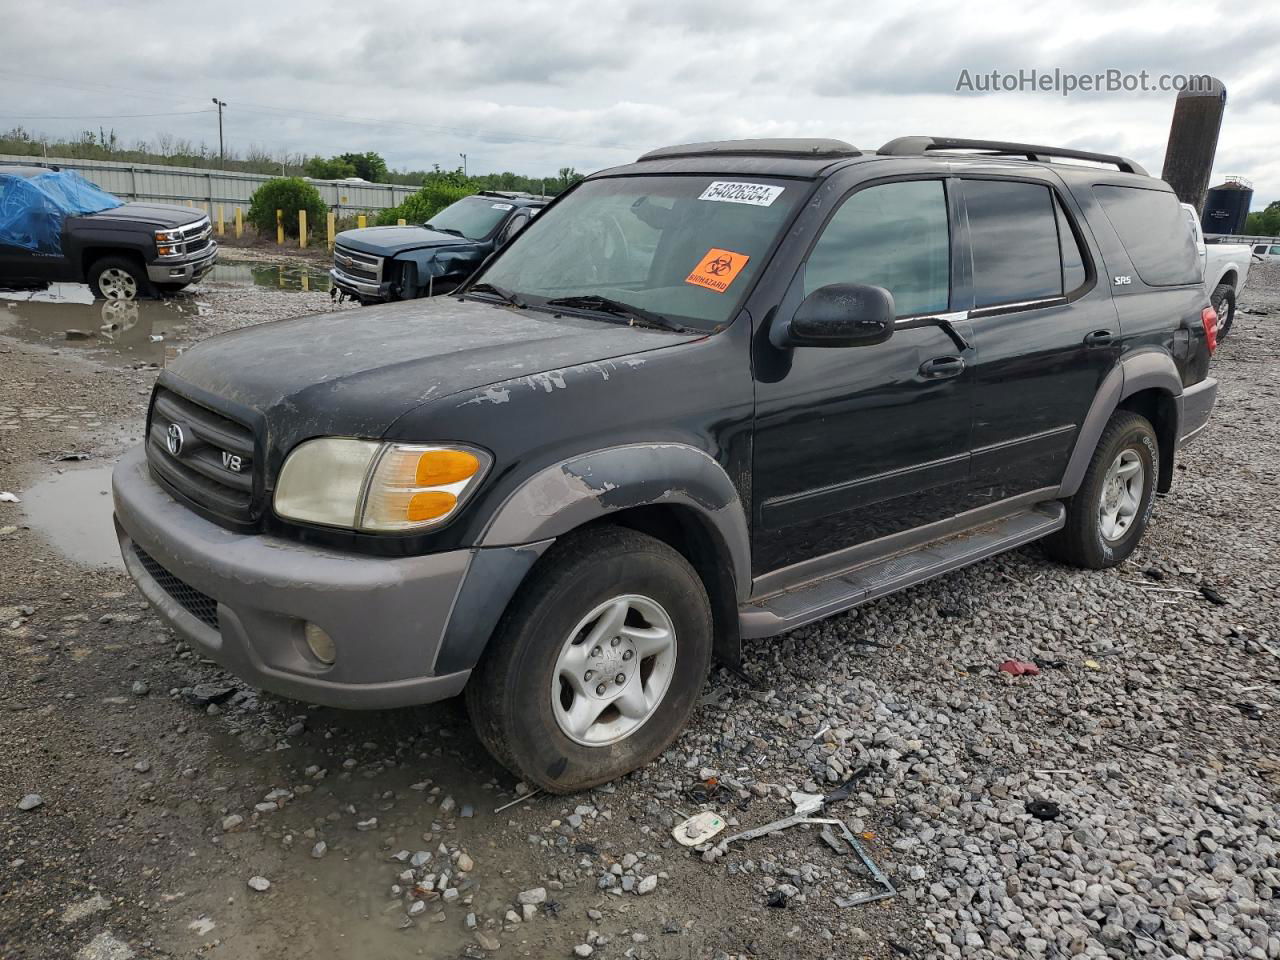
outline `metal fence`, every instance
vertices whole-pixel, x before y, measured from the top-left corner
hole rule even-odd
[[[184,167],[109,161],[0,155],[0,171],[6,165],[47,166],[73,170],[106,191],[128,200],[148,200],[202,207],[213,217],[215,204],[223,204],[229,219],[234,206],[248,207],[253,191],[274,177],[267,175]],[[360,182],[318,180],[304,178],[318,189],[324,202],[340,217],[353,213],[379,210],[399,205],[405,198],[418,190],[414,186]]]

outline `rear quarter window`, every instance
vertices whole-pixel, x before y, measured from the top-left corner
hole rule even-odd
[[[1169,286],[1200,282],[1200,263],[1193,237],[1187,226],[1186,216],[1173,193],[1134,187],[1098,184],[1093,187],[1094,194],[1125,248],[1139,277],[1149,286]]]

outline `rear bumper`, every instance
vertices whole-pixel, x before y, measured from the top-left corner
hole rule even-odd
[[[146,268],[149,280],[154,283],[193,283],[198,281],[212,269],[216,262],[218,251],[217,243],[211,240],[208,249],[202,251],[193,259],[183,262],[156,261],[148,264]]]
[[[474,561],[491,550],[463,550],[413,557],[389,558],[352,555],[271,536],[238,534],[207,521],[174,500],[151,478],[141,446],[129,452],[114,471],[112,484],[117,534],[125,565],[143,594],[165,620],[203,654],[255,686],[297,699],[344,708],[383,708],[437,701],[460,693],[489,634],[474,631],[476,600],[483,596],[501,611],[511,594],[492,589],[502,578],[488,575],[493,563],[513,572],[527,570],[533,561],[514,547],[477,565],[487,572],[462,589]],[[303,630],[307,621],[319,625],[333,638],[338,653],[333,665],[325,665],[309,651]],[[463,613],[453,631],[448,630],[456,604]],[[435,673],[437,658],[449,664],[447,673]]]
[[[1177,400],[1179,411],[1179,447],[1191,440],[1207,426],[1216,400],[1218,381],[1213,378],[1208,378],[1192,386],[1184,388],[1182,395]]]

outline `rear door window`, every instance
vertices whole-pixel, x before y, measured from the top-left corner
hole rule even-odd
[[[1254,247],[1253,252],[1260,255],[1265,254],[1269,251],[1267,245],[1258,245]],[[3,182],[0,180],[0,191],[3,187]]]
[[[897,317],[947,312],[949,305],[950,275],[950,238],[948,208],[942,180],[894,181],[866,188],[846,199],[829,221],[809,257],[804,274],[804,291],[806,295],[823,286],[840,283],[882,286],[893,294]]]
[[[1168,286],[1201,282],[1199,257],[1192,235],[1185,227],[1184,213],[1174,194],[1166,191],[1099,183],[1093,190],[1106,216],[1114,228],[1142,281],[1151,286]]]
[[[1272,246],[1270,249],[1270,255],[1280,255],[1280,246]]]
[[[1033,302],[1062,296],[1064,263],[1059,246],[1058,213],[1052,191],[1045,185],[1015,181],[989,180],[964,180],[964,191],[972,251],[975,304],[977,308]],[[1081,270],[1084,265],[1077,245],[1074,256]]]

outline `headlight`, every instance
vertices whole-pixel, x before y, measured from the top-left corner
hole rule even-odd
[[[324,525],[376,532],[406,531],[442,524],[457,511],[482,480],[492,458],[482,450],[456,445],[403,444],[340,438],[327,438],[303,442],[287,456],[274,495],[274,510],[281,517]]]

